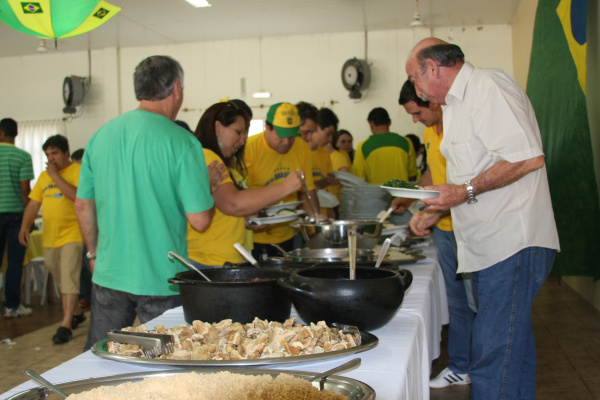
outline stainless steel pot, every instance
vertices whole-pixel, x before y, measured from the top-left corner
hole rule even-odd
[[[326,262],[340,262],[342,261],[349,262],[349,250],[341,248],[325,248],[321,249],[297,249],[290,252],[284,257],[288,261],[311,263]],[[357,261],[372,261],[374,252],[372,250],[358,249],[357,252]]]
[[[357,236],[357,248],[371,250],[377,243],[381,235],[383,224],[377,220],[338,220],[336,221],[314,222],[302,221],[291,225],[299,228],[308,246],[312,249],[343,248],[348,249],[348,229],[353,226],[356,227]]]

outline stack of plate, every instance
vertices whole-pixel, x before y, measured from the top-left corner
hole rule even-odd
[[[377,219],[377,215],[383,210],[387,210],[390,206],[393,197],[385,190],[376,185],[368,185],[346,187],[342,188],[341,193],[340,219],[346,220],[369,219]]]

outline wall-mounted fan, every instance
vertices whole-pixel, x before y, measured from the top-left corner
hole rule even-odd
[[[78,111],[75,107],[82,105],[84,97],[87,92],[88,84],[87,78],[75,76],[68,76],[64,78],[63,87],[63,99],[65,106],[63,109],[63,113],[74,114]]]
[[[342,71],[342,82],[345,88],[350,91],[349,96],[352,99],[359,99],[362,97],[361,90],[367,89],[369,85],[371,76],[370,68],[366,61],[355,58],[346,61],[343,66]]]

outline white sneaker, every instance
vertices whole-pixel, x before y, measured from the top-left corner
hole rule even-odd
[[[447,367],[442,371],[434,378],[430,380],[430,388],[434,388],[434,389],[447,387],[453,385],[463,385],[470,384],[471,380],[468,374],[459,374],[455,373]]]
[[[32,309],[27,307],[25,307],[21,304],[16,308],[9,308],[5,307],[4,316],[6,318],[14,318],[23,316],[27,316],[32,314]]]

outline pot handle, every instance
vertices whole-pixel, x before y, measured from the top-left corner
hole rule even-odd
[[[278,284],[281,288],[290,293],[300,294],[305,295],[312,295],[311,291],[305,289],[310,289],[310,286],[306,285],[307,284],[302,284],[301,287],[296,286],[289,281],[288,279],[284,278],[278,278],[277,281]]]
[[[405,290],[409,288],[413,280],[413,275],[411,271],[406,269],[401,269],[399,272],[400,275],[403,283],[404,284],[404,288]]]
[[[195,281],[184,278],[180,278],[172,277],[174,278],[169,278],[168,281],[169,283],[179,285],[191,285],[195,283]]]

